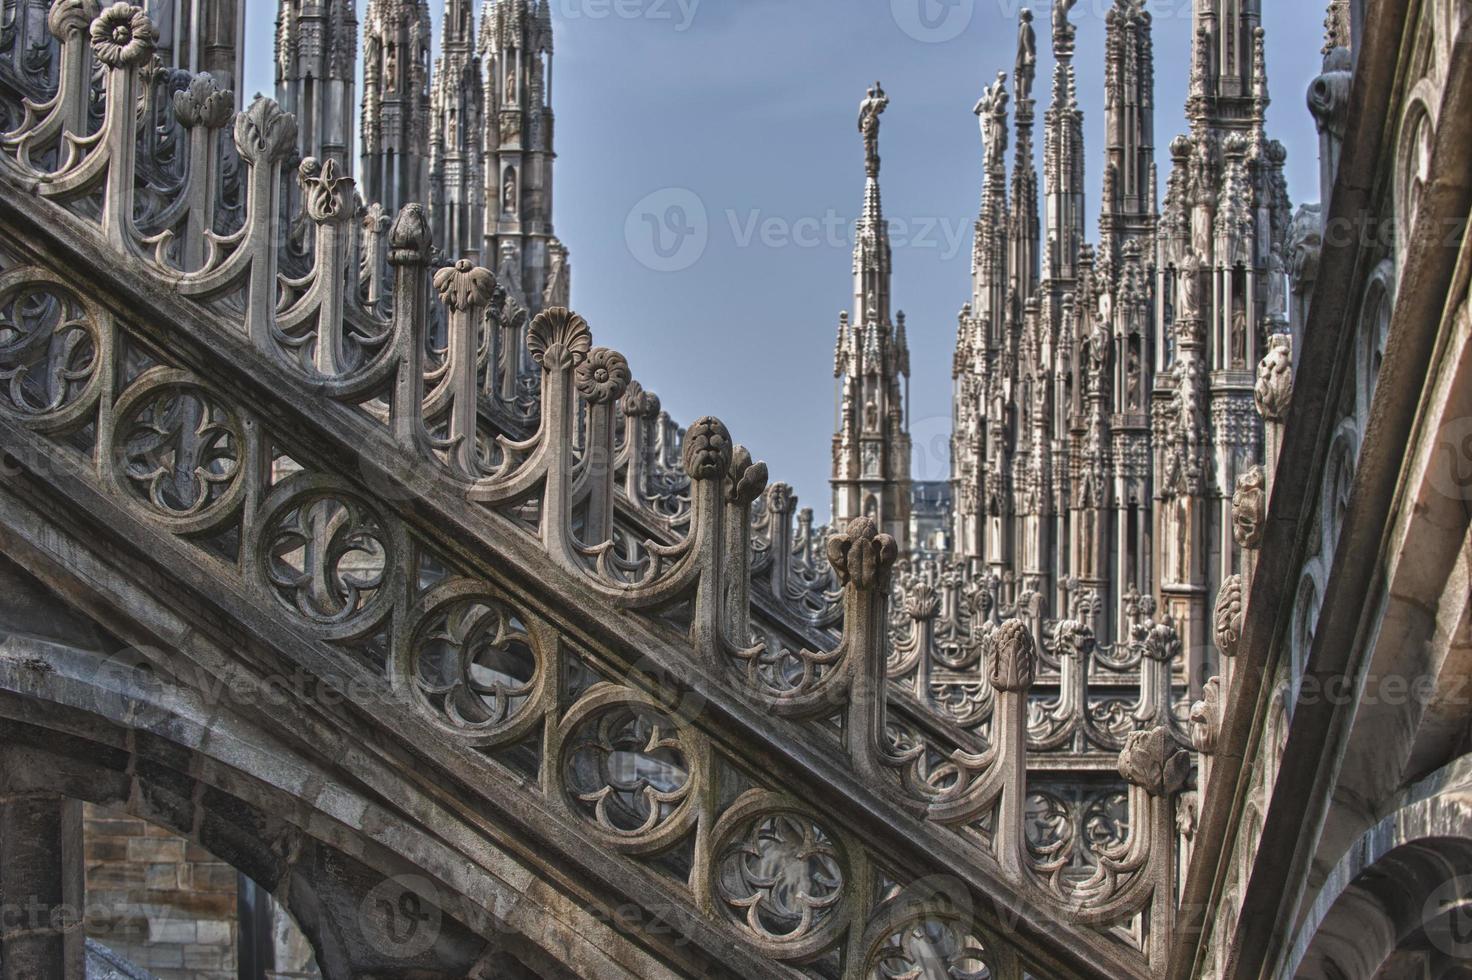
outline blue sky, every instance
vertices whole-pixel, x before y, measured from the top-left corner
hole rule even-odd
[[[1031,5],[1039,28],[1039,125],[1050,86],[1052,58],[1046,39],[1051,3],[1014,0],[551,0],[556,34],[553,91],[557,121],[556,228],[572,255],[573,304],[591,323],[596,343],[623,351],[640,381],[683,423],[714,414],[826,521],[831,438],[834,425],[832,359],[837,316],[851,301],[851,228],[862,198],[863,154],[855,118],[866,87],[878,79],[892,99],[881,132],[883,198],[894,241],[894,306],[906,313],[912,364],[911,420],[917,478],[945,478],[950,406],[950,364],[958,310],[970,295],[970,238],[980,197],[982,145],[972,109],[984,85],[1014,64],[1018,9]],[[1271,0],[1264,4],[1272,97],[1268,132],[1289,147],[1289,189],[1294,205],[1317,199],[1317,141],[1303,94],[1318,69],[1324,3]],[[1157,66],[1157,161],[1165,184],[1169,140],[1183,128],[1192,0],[1152,0]],[[1090,225],[1097,214],[1100,179],[1104,16],[1113,0],[1078,0],[1071,17],[1079,29],[1076,61],[1085,132]],[[246,92],[271,92],[274,3],[250,0]],[[430,0],[438,35],[443,0]]]

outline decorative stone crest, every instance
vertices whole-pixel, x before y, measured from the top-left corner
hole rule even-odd
[[[736,445],[733,451],[729,472],[731,484],[728,499],[739,506],[744,507],[749,506],[766,489],[768,477],[768,468],[765,462],[754,462],[748,449],[741,445]]]
[[[997,692],[1026,692],[1032,686],[1035,673],[1036,649],[1032,635],[1025,623],[1018,619],[1009,619],[996,628],[990,639],[991,660],[990,683]]]
[[[793,513],[798,499],[794,493],[790,484],[783,482],[778,482],[770,485],[766,492],[766,503],[770,513],[787,517]]]
[[[575,384],[578,391],[592,404],[605,404],[621,397],[631,380],[631,374],[625,357],[618,352],[602,346],[591,350],[585,360],[576,367]]]
[[[423,264],[427,261],[431,240],[431,233],[424,207],[416,202],[403,207],[395,219],[389,233],[389,262],[393,265]],[[240,127],[237,123],[237,140]]]
[[[543,311],[533,321],[528,331],[527,348],[534,361],[546,371],[553,371],[568,367],[576,367],[586,359],[592,346],[591,330],[583,317],[565,308],[559,307]]]
[[[1218,594],[1213,618],[1215,643],[1224,657],[1234,657],[1238,652],[1244,620],[1245,598],[1243,592],[1244,583],[1241,575],[1232,575],[1224,581]]]
[[[621,403],[621,409],[626,416],[633,418],[654,418],[660,413],[660,402],[658,396],[652,392],[648,391],[636,380],[631,380],[626,388]]]
[[[48,16],[48,28],[54,36],[63,40],[71,33],[88,29],[97,18],[100,11],[98,0],[56,0],[51,7]]]
[[[906,591],[903,602],[904,611],[911,619],[925,621],[934,619],[939,611],[940,599],[934,587],[924,580],[919,580],[911,585]]]
[[[303,193],[303,204],[308,215],[314,222],[321,224],[344,216],[346,191],[351,189],[353,182],[351,177],[338,177],[336,161],[330,158],[322,162],[314,157],[306,157],[299,166],[299,178]]]
[[[190,129],[202,124],[208,129],[218,129],[224,127],[230,120],[233,114],[233,92],[220,89],[213,76],[207,73],[199,73],[192,78],[187,88],[174,93],[173,100],[175,116],[182,127]]]
[[[436,271],[433,282],[442,302],[453,312],[463,312],[474,306],[483,306],[489,302],[495,289],[495,279],[487,269],[476,267],[469,259],[459,259],[454,266]]]
[[[1202,699],[1193,703],[1190,714],[1191,729],[1193,745],[1196,750],[1207,755],[1214,754],[1221,726],[1224,705],[1222,700],[1221,679],[1214,676],[1205,682]]]
[[[1234,538],[1239,546],[1253,550],[1261,548],[1266,512],[1265,474],[1262,466],[1253,466],[1240,477],[1234,493],[1232,505]]]
[[[110,68],[126,68],[142,66],[153,54],[158,38],[157,30],[142,8],[126,3],[116,3],[105,10],[91,24],[90,33],[93,49],[98,61]]]
[[[1257,407],[1264,419],[1271,422],[1285,421],[1292,396],[1294,380],[1292,370],[1292,339],[1289,335],[1277,334],[1270,337],[1268,351],[1258,367],[1258,376],[1254,394]]]
[[[296,143],[297,125],[295,117],[284,111],[278,103],[271,99],[259,97],[236,118],[234,137],[237,149],[243,159],[253,166],[262,166],[281,158]]]
[[[1172,621],[1168,615],[1161,622],[1150,625],[1146,634],[1143,646],[1144,655],[1151,659],[1164,663],[1172,663],[1182,653],[1182,641]]]
[[[844,532],[832,535],[827,542],[827,554],[831,564],[841,583],[846,585],[851,582],[862,591],[884,583],[898,555],[897,543],[891,535],[879,532],[872,518],[859,517],[850,522]]]
[[[1140,787],[1153,797],[1169,797],[1184,788],[1190,771],[1190,758],[1163,725],[1152,729],[1132,732],[1127,735],[1124,748],[1120,754],[1118,764],[1120,774],[1132,784]]]
[[[714,479],[726,475],[730,468],[733,457],[733,444],[728,430],[718,418],[707,416],[696,421],[687,431],[684,444],[683,465],[688,476],[693,480]]]

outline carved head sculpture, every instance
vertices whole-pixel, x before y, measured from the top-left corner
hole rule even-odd
[[[1275,334],[1269,338],[1268,352],[1259,365],[1255,394],[1255,399],[1258,410],[1267,421],[1280,422],[1285,421],[1293,390],[1292,355],[1292,337],[1282,334]]]
[[[1026,624],[1018,619],[1010,619],[999,625],[991,635],[989,642],[991,661],[990,683],[997,692],[1027,692],[1034,681],[1036,652],[1034,640]]]
[[[687,431],[683,456],[683,464],[687,474],[694,480],[710,479],[725,475],[731,464],[733,449],[729,431],[719,419],[707,416],[696,421]]]
[[[1260,466],[1253,466],[1240,476],[1232,500],[1234,538],[1239,546],[1248,549],[1257,549],[1261,546],[1267,507],[1264,469]]]

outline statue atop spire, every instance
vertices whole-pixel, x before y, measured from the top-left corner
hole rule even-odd
[[[878,151],[878,141],[880,125],[880,116],[888,106],[889,100],[878,80],[875,85],[869,88],[865,99],[861,102],[858,123],[859,130],[863,136],[866,155],[866,175],[872,178],[878,176],[880,168],[880,159]]]
[[[1019,103],[1030,100],[1032,85],[1035,78],[1037,60],[1035,31],[1032,25],[1033,17],[1031,10],[1024,7],[1019,14],[1019,24],[1018,47],[1016,65],[1016,83]]]
[[[1008,145],[1007,126],[1007,108],[1009,97],[1005,87],[1006,73],[999,70],[995,83],[985,88],[973,111],[979,118],[985,147],[987,167],[1001,163]]]

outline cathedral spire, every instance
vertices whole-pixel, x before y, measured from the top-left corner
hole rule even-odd
[[[1018,46],[1014,77],[1017,96],[1016,121],[1017,138],[1012,178],[1012,206],[1009,224],[1009,262],[1012,272],[1011,285],[1024,297],[1031,296],[1038,280],[1038,184],[1033,143],[1034,112],[1035,100],[1031,96],[1036,74],[1036,42],[1031,11],[1025,8],[1020,12]]]
[[[442,54],[436,61],[431,96],[430,188],[431,222],[438,250],[448,259],[467,257],[479,260],[483,241],[484,215],[484,146],[482,137],[484,100],[480,60],[474,52],[476,40],[471,0],[447,0],[444,12]]]
[[[478,52],[485,71],[484,104],[484,198],[486,205],[483,254],[487,265],[495,264],[498,279],[514,302],[534,313],[567,297],[568,289],[566,251],[553,233],[553,114],[552,109],[553,39],[549,0],[485,0],[482,10]]]
[[[838,525],[863,515],[871,517],[906,548],[909,540],[910,450],[904,382],[910,368],[902,313],[897,328],[890,318],[891,246],[879,189],[879,121],[890,100],[877,81],[860,104],[858,126],[865,152],[865,186],[863,208],[856,226],[854,260],[854,318],[851,326],[847,314],[841,315],[835,357],[838,428],[833,438],[833,519]]]
[[[1045,278],[1068,284],[1077,278],[1077,258],[1084,234],[1084,158],[1082,114],[1078,106],[1076,75],[1074,63],[1076,29],[1067,19],[1068,4],[1055,1],[1051,40],[1055,61],[1050,106],[1045,115],[1046,236],[1043,260]]]
[[[1117,269],[1125,241],[1141,242],[1152,230],[1155,202],[1150,198],[1151,174],[1154,164],[1154,80],[1152,19],[1142,0],[1116,0],[1106,16],[1105,124],[1106,128],[1106,197],[1101,203],[1101,257],[1111,270]]]
[[[343,175],[352,173],[352,125],[358,44],[358,23],[353,0],[279,0],[276,29],[275,58],[276,100],[297,119],[298,156],[335,161]]]
[[[370,203],[379,203],[390,213],[395,213],[407,203],[428,201],[431,23],[427,0],[369,0],[364,27],[364,89],[361,118],[364,196]]]

